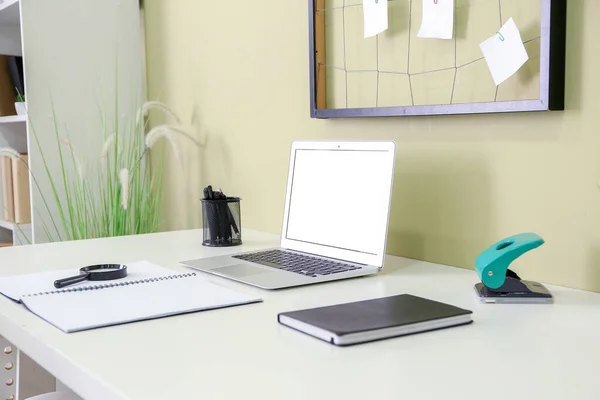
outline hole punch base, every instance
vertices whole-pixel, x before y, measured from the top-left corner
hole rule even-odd
[[[553,297],[548,289],[543,285],[537,282],[520,280],[512,277],[507,277],[505,284],[501,288],[494,290],[489,288],[482,283],[477,283],[474,287],[476,295],[481,303],[512,304],[546,304],[553,303]],[[510,289],[505,288],[508,284]]]

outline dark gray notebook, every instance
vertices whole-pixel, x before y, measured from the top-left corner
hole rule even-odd
[[[468,324],[472,322],[471,316],[472,311],[443,303],[407,294],[393,296],[296,311],[284,312],[277,315],[279,323],[336,345],[346,345],[367,342],[392,337]]]

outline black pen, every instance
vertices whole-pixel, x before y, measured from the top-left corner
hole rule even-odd
[[[209,231],[210,237],[211,242],[218,242],[219,228],[218,220],[219,218],[217,205],[213,201],[209,201],[205,203],[207,215],[205,216]],[[206,200],[213,200],[213,195],[212,188],[209,184],[204,190]]]
[[[225,206],[227,211],[228,223],[231,227],[237,236],[238,234],[239,236],[239,230],[235,221],[235,219],[233,215],[229,206],[229,202],[226,202]],[[223,194],[223,199],[227,200],[228,198],[221,190],[222,196]]]
[[[219,201],[217,205],[218,209],[219,219],[219,228],[220,236],[223,241],[228,241],[231,239],[231,235],[230,224],[227,211],[228,211],[228,206],[226,201]],[[214,191],[213,197],[217,200],[226,200],[226,196],[220,191]]]

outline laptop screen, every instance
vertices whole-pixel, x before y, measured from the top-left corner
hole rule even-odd
[[[381,252],[386,233],[390,192],[390,158],[387,151],[382,150],[295,149],[295,153],[291,183],[285,238],[289,240],[370,255],[377,255]]]

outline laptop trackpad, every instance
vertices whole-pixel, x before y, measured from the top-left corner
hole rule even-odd
[[[211,270],[218,274],[222,274],[233,277],[240,278],[259,274],[263,274],[266,272],[270,272],[262,268],[258,267],[254,267],[250,265],[246,264],[235,264],[237,265],[232,265],[218,268]]]

